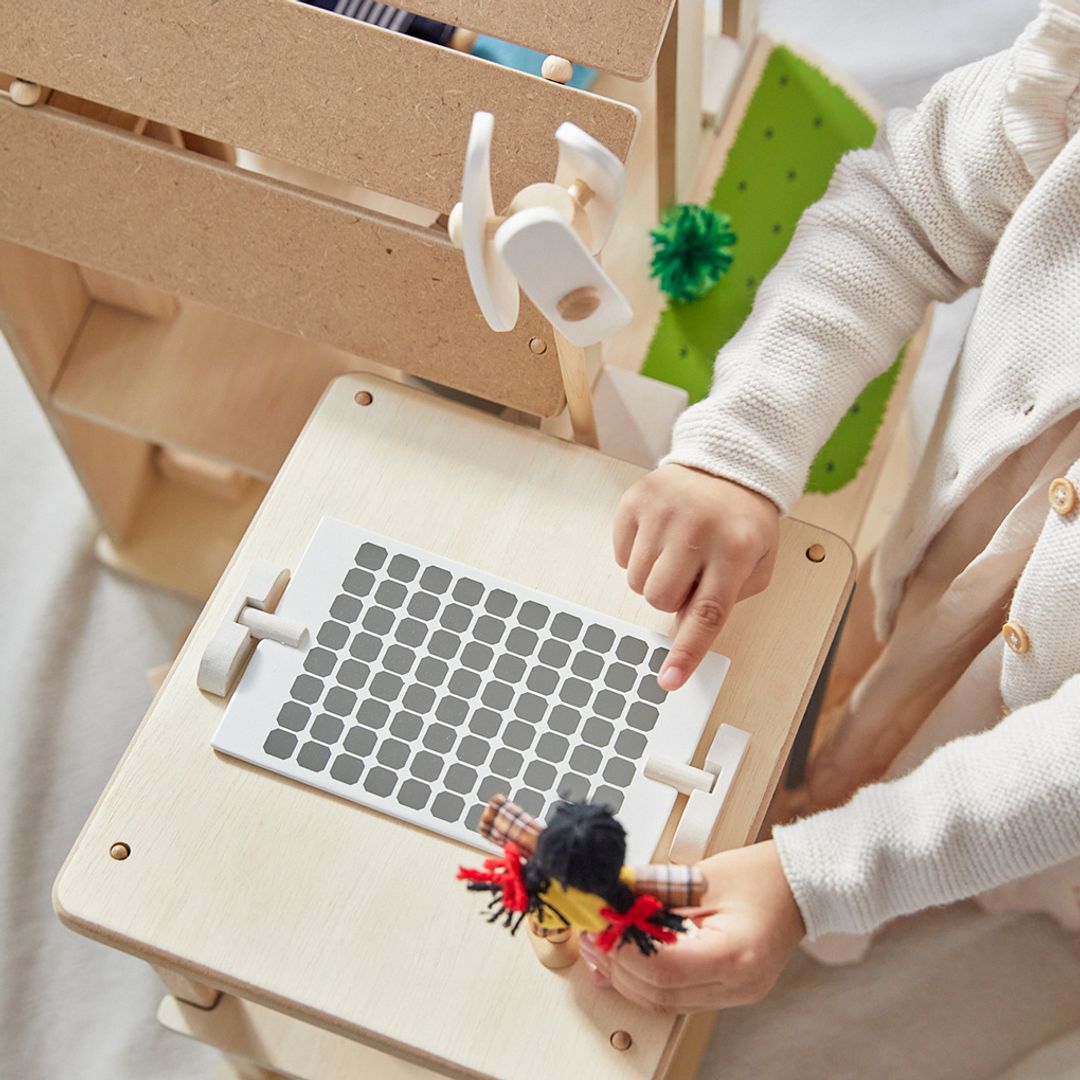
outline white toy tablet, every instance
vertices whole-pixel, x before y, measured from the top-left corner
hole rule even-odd
[[[657,686],[656,675],[671,643],[667,637],[333,518],[322,519],[275,612],[310,628],[302,648],[260,641],[212,739],[214,747],[258,766],[477,847],[487,846],[474,830],[485,803],[500,791],[533,815],[545,818],[560,798],[594,799],[608,804],[627,830],[629,864],[649,862],[674,803],[675,789],[644,776],[644,763],[652,751],[679,762],[691,760],[728,668],[727,658],[711,653],[687,685],[671,697]]]

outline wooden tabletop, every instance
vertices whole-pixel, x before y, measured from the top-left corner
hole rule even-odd
[[[321,515],[333,515],[647,627],[668,632],[671,620],[631,593],[611,555],[610,524],[618,497],[642,472],[631,465],[370,376],[350,374],[335,381],[305,428],[62,869],[53,895],[63,923],[93,938],[247,998],[448,1073],[501,1077],[651,1077],[667,1069],[683,1029],[682,1020],[643,1012],[610,992],[596,991],[580,963],[564,973],[542,969],[525,941],[488,926],[455,878],[456,867],[475,854],[451,841],[215,753],[209,743],[225,704],[196,690],[198,658],[254,558],[294,566]],[[733,663],[702,743],[722,720],[752,732],[749,751],[715,839],[716,849],[753,840],[852,585],[854,560],[846,544],[823,530],[788,520],[772,585],[762,595],[739,605],[717,644]],[[616,1029],[631,1033],[633,1046],[618,1052],[609,1039]],[[109,856],[114,843],[128,844],[131,855],[121,861]],[[822,562],[806,557],[814,543],[824,550]],[[354,400],[360,390],[373,395],[366,407]]]

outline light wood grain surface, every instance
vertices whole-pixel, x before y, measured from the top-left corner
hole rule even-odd
[[[610,522],[615,503],[641,469],[366,375],[336,380],[295,447],[66,863],[55,888],[54,901],[63,921],[74,929],[205,982],[384,1049],[398,1049],[454,1074],[530,1079],[561,1075],[617,1078],[654,1076],[669,1063],[682,1022],[642,1012],[612,994],[595,992],[581,964],[558,974],[541,968],[526,943],[488,926],[453,874],[468,852],[445,839],[213,753],[209,741],[224,705],[194,690],[199,656],[248,565],[258,556],[294,566],[318,519],[328,513],[651,628],[667,629],[670,621],[630,592],[610,553]],[[723,719],[752,731],[751,748],[716,841],[741,844],[753,837],[850,585],[853,567],[848,546],[824,532],[789,520],[771,590],[737,610],[719,643],[733,664],[709,727]],[[615,1029],[631,1032],[633,1047],[620,1053],[609,1043]],[[804,551],[813,542],[826,546],[826,561],[811,564]],[[132,854],[120,863],[107,853],[117,840],[129,844]],[[362,388],[374,396],[366,408],[353,401]]]
[[[553,177],[557,156],[554,131],[564,119],[577,123],[624,160],[634,134],[635,113],[624,105],[353,20],[337,18],[293,0],[261,0],[256,10],[245,0],[178,0],[165,6],[158,0],[91,0],[61,5],[45,0],[0,4],[0,69],[22,72],[24,78],[174,127],[298,165],[447,214],[459,197],[462,167],[472,113],[481,109],[496,115],[492,170],[497,205],[502,208],[521,186]],[[607,23],[617,36],[631,39],[638,30],[631,21],[609,15]],[[517,8],[519,23],[543,14],[542,5],[497,5],[489,9]],[[633,7],[667,17],[660,0],[633,0]],[[610,14],[619,0],[602,0]],[[590,23],[591,4],[579,21]]]

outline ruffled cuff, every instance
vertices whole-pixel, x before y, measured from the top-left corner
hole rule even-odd
[[[1033,177],[1038,179],[1068,141],[1067,110],[1069,101],[1080,85],[1080,0],[1042,0],[1038,17],[1028,26],[1013,49],[1010,77],[1006,85],[1003,119],[1005,133]]]

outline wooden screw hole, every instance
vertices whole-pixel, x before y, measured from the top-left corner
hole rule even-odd
[[[617,1030],[612,1033],[610,1039],[611,1045],[617,1050],[624,1051],[630,1048],[632,1044],[632,1038],[629,1033],[623,1030]]]
[[[812,544],[806,551],[806,556],[811,562],[818,563],[823,562],[826,556],[826,551],[823,545],[819,544]]]
[[[357,392],[354,397],[356,403],[361,406],[368,406],[372,404],[373,400],[373,396],[370,392],[362,390]]]
[[[529,347],[532,353],[539,355],[544,354],[547,350],[547,344],[545,340],[539,337],[532,337],[529,342]]]
[[[123,842],[117,842],[112,844],[109,851],[110,855],[114,860],[121,861],[125,860],[130,854],[130,849],[129,845]]]

